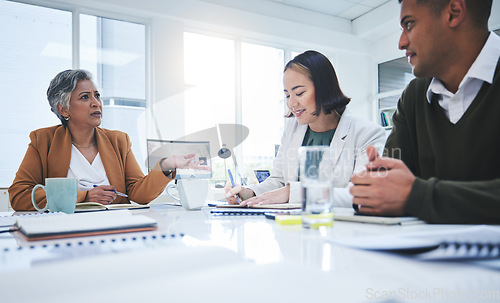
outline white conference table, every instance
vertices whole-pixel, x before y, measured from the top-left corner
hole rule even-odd
[[[500,271],[462,262],[426,262],[399,255],[357,250],[331,244],[327,239],[428,230],[439,230],[463,227],[454,225],[434,225],[390,226],[336,221],[333,228],[324,230],[306,230],[298,226],[281,226],[263,216],[213,216],[208,207],[198,211],[187,211],[180,207],[158,204],[147,210],[133,210],[137,214],[145,214],[158,220],[159,230],[154,232],[87,237],[28,243],[9,234],[0,234],[0,302],[198,302],[325,302],[500,302]]]

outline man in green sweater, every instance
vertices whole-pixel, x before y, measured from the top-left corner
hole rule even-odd
[[[500,37],[488,30],[488,19],[491,12],[492,0],[399,0],[401,7],[400,23],[403,28],[398,47],[406,51],[406,55],[416,77],[407,87],[400,98],[397,110],[393,118],[393,129],[387,141],[384,157],[379,157],[373,147],[367,150],[370,161],[365,172],[352,176],[351,181],[355,184],[351,189],[354,204],[362,214],[397,216],[409,215],[418,217],[430,223],[500,224]]]

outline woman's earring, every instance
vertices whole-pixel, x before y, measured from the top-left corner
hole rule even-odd
[[[70,116],[67,116],[63,118],[67,121],[70,120]]]

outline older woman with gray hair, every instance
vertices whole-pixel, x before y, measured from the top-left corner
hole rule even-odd
[[[78,179],[77,203],[87,201],[98,202],[102,204],[119,203],[130,203],[130,200],[139,203],[148,203],[162,193],[166,185],[173,177],[176,168],[188,168],[208,169],[192,161],[193,155],[183,156],[174,156],[162,159],[148,175],[143,174],[131,150],[131,141],[126,133],[100,128],[103,113],[100,94],[92,80],[91,74],[84,70],[67,70],[58,74],[51,82],[47,91],[47,97],[52,110],[61,121],[61,125],[36,130],[30,133],[31,142],[9,191],[12,208],[18,211],[34,210],[30,197],[33,187],[37,184],[45,184],[45,178],[66,177]],[[46,203],[45,191],[39,189],[35,194],[35,200],[40,207],[44,207]],[[117,192],[126,193],[129,197],[117,196]]]

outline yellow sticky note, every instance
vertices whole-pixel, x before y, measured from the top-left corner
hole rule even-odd
[[[312,214],[306,215],[307,222],[308,220],[310,224],[310,228],[317,229],[323,226],[328,227],[332,227],[333,225],[334,214],[330,212],[331,213],[314,214]]]
[[[301,215],[277,215],[275,218],[275,220],[277,224],[286,225],[298,225],[302,223],[302,219]]]

